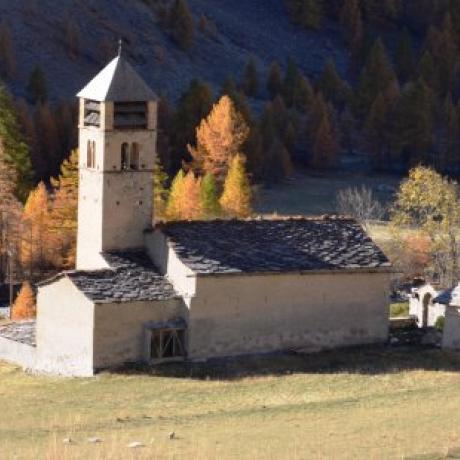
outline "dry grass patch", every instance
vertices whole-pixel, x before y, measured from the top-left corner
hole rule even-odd
[[[443,452],[460,446],[460,354],[429,350],[395,351],[376,349],[324,353],[312,356],[271,355],[209,364],[157,368],[146,373],[141,370],[115,374],[103,374],[93,379],[61,379],[29,375],[10,365],[0,363],[0,449],[2,458],[97,459],[163,459],[214,458],[218,459],[393,458],[433,452]],[[126,446],[136,440],[145,446],[134,449]],[[89,437],[99,437],[102,443],[88,443]],[[65,438],[73,439],[71,444],[62,443]],[[175,439],[169,439],[170,432],[175,432]]]

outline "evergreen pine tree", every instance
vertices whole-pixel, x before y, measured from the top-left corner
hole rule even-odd
[[[0,142],[2,143],[4,160],[15,170],[16,187],[15,192],[17,198],[24,202],[30,190],[34,173],[33,172],[30,151],[21,132],[19,123],[14,110],[11,98],[4,86],[0,86]]]
[[[407,28],[405,28],[396,49],[395,58],[397,72],[400,79],[404,83],[413,78],[416,68],[411,37],[409,32]]]
[[[373,164],[376,169],[384,169],[389,168],[391,163],[387,157],[388,151],[388,108],[386,100],[382,93],[380,93],[372,105],[371,109],[365,122],[364,128],[366,148],[372,155]]]
[[[410,82],[404,87],[393,118],[393,125],[392,130],[395,149],[403,153],[411,165],[430,160],[431,149],[433,142],[432,134],[433,132],[433,108],[432,93],[426,84],[420,77],[418,80]]]
[[[340,13],[340,21],[343,28],[345,41],[355,55],[358,53],[362,46],[363,38],[363,27],[361,9],[359,4],[359,0],[345,0]]]
[[[283,80],[281,68],[278,63],[275,61],[271,63],[267,80],[267,89],[272,100],[283,91]]]
[[[338,161],[339,147],[338,137],[334,126],[330,110],[321,93],[318,93],[310,122],[311,165],[316,168],[320,169],[333,167],[337,165]]]
[[[186,0],[174,0],[171,6],[168,16],[168,25],[171,31],[171,36],[183,50],[188,50],[193,46],[195,34],[195,30],[194,21],[190,11]]]
[[[395,85],[396,77],[389,60],[382,40],[378,39],[375,43],[360,77],[357,94],[357,104],[358,112],[363,113],[367,113],[372,103],[380,92],[384,93],[390,85]]]
[[[449,93],[444,103],[442,120],[441,137],[439,149],[440,155],[438,168],[442,170],[451,172],[460,170],[460,159],[458,155],[460,148],[460,119],[459,114],[452,100],[452,97]]]
[[[436,78],[436,73],[434,61],[432,55],[427,49],[423,54],[421,58],[419,63],[418,70],[420,76],[429,87],[434,90],[437,84]]]
[[[0,71],[2,75],[5,79],[11,79],[15,75],[16,71],[16,60],[12,42],[10,29],[7,23],[3,22],[0,25]]]
[[[181,167],[184,160],[190,159],[187,153],[187,145],[192,143],[195,137],[196,128],[200,123],[202,119],[208,116],[213,104],[213,96],[210,87],[204,82],[194,79],[187,90],[181,97],[178,103],[177,109],[172,121],[171,134],[171,155],[169,172],[171,173],[176,171]]]
[[[349,96],[350,91],[348,86],[341,78],[337,72],[334,62],[328,59],[323,72],[317,83],[317,90],[321,92],[324,98],[328,101],[331,101],[335,104],[340,105],[344,105]]]
[[[256,97],[258,92],[258,72],[256,63],[255,58],[251,57],[248,62],[244,74],[242,84],[242,88],[245,94],[249,97]]]
[[[22,285],[21,289],[12,307],[11,318],[14,321],[19,321],[28,319],[32,319],[36,317],[36,301],[35,294],[31,285],[27,280]]]
[[[294,100],[297,86],[299,81],[300,75],[296,62],[290,57],[288,60],[287,67],[283,83],[283,94],[285,102],[288,107],[292,107]]]
[[[79,55],[80,51],[80,32],[77,24],[70,17],[65,21],[64,30],[64,42],[66,46],[67,52],[71,59],[77,59]]]
[[[237,153],[232,159],[224,185],[223,193],[220,199],[220,204],[224,213],[232,217],[244,218],[249,216],[252,212],[251,207],[252,194],[250,185],[245,168],[245,160],[243,156]]]
[[[30,74],[28,83],[27,88],[28,98],[33,104],[46,102],[48,95],[46,80],[45,75],[43,71],[39,65],[36,65]]]
[[[58,174],[61,161],[60,152],[60,143],[58,127],[56,118],[51,107],[47,102],[43,104],[39,103],[36,107],[35,114],[35,125],[38,133],[42,133],[44,134],[38,137],[37,147],[43,161],[44,171],[37,171],[39,177],[47,177],[54,176]]]
[[[286,5],[293,21],[295,23],[307,28],[316,29],[320,27],[322,17],[322,13],[319,0],[286,0]]]
[[[12,255],[16,256],[19,252],[19,240],[21,233],[21,221],[22,207],[15,194],[17,181],[15,170],[6,159],[4,146],[0,143],[0,238],[0,280],[4,281],[6,278]],[[16,262],[16,257],[12,258]]]
[[[200,192],[201,206],[202,211],[205,218],[213,218],[217,217],[220,213],[220,208],[217,189],[217,184],[213,175],[208,173],[201,179],[201,188]]]
[[[314,102],[314,92],[312,87],[308,78],[302,75],[298,80],[294,96],[294,107],[302,113],[308,113],[311,109],[311,107]]]
[[[293,170],[294,170],[290,154],[288,150],[280,139],[276,137],[269,146],[266,152],[265,177],[268,179],[276,181],[284,179],[292,175]]]

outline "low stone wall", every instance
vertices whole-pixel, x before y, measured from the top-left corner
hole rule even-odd
[[[36,364],[36,347],[16,341],[0,336],[0,360],[2,360],[17,364],[27,369],[34,369]]]

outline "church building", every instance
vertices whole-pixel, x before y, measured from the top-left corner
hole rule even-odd
[[[80,92],[79,145],[80,149],[77,263],[76,270],[64,272],[40,284],[38,289],[36,322],[27,323],[27,338],[20,337],[22,325],[13,323],[0,329],[0,359],[7,359],[43,372],[75,376],[90,376],[100,370],[135,362],[156,363],[183,360],[195,360],[296,349],[308,351],[353,345],[381,343],[387,341],[391,264],[356,221],[338,217],[290,217],[273,219],[223,220],[161,223],[153,226],[152,191],[157,132],[157,97],[123,56],[119,55]]]

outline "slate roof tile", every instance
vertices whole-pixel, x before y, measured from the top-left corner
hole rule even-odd
[[[89,298],[94,301],[107,303],[114,302],[147,301],[156,301],[173,299],[178,296],[169,282],[162,276],[146,254],[140,251],[135,252],[109,253],[102,254],[112,269],[68,272],[66,274],[77,287],[81,291]]]
[[[375,269],[392,267],[387,258],[356,221],[345,218],[322,217],[324,218],[285,218],[269,220],[224,220],[168,223],[157,226],[168,238],[170,244],[184,264],[198,274],[279,272],[320,270]]]

